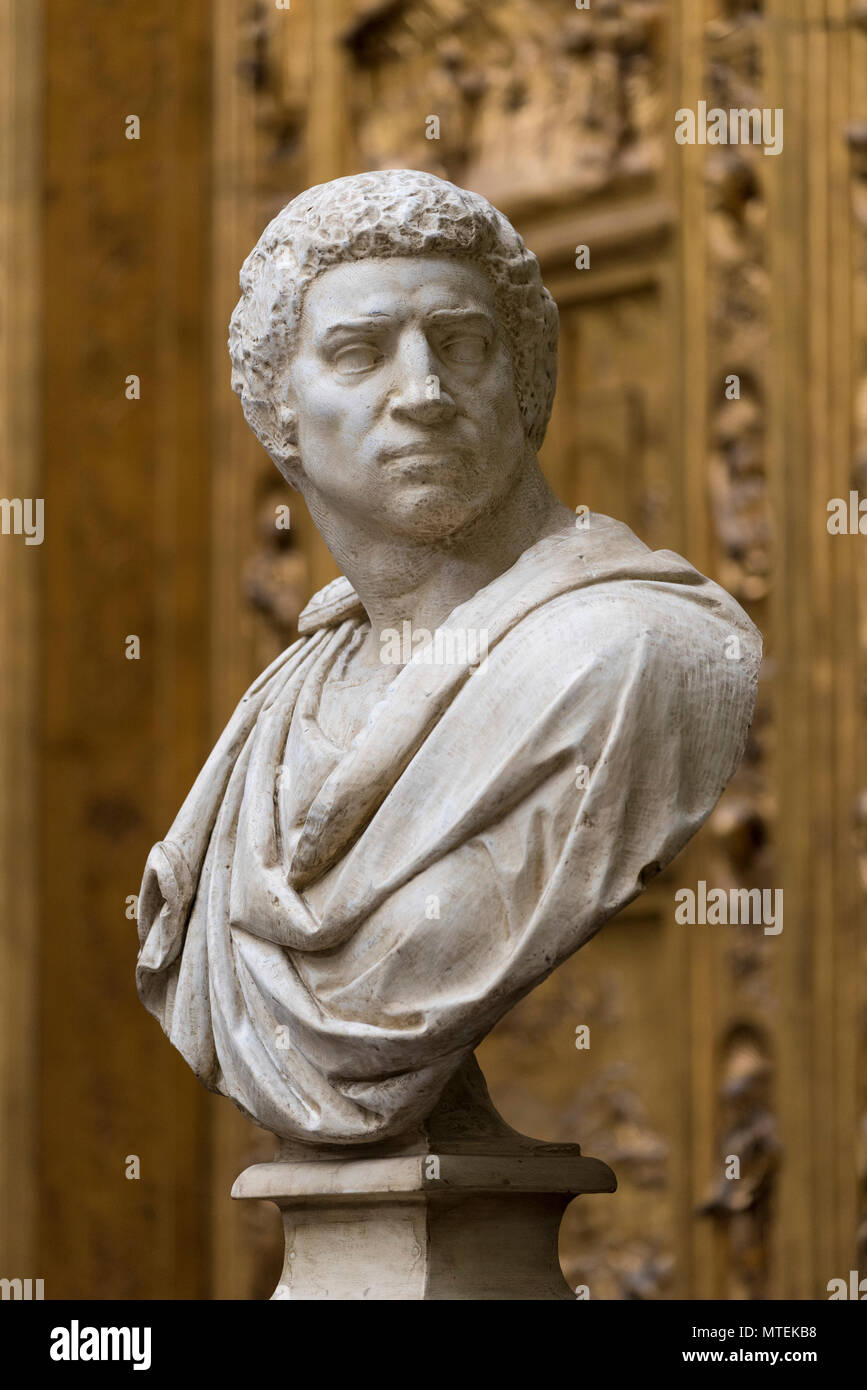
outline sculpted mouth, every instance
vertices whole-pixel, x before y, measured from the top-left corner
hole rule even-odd
[[[454,446],[452,441],[446,440],[435,441],[427,440],[422,440],[384,451],[384,457],[390,460],[426,456],[440,456],[446,452],[450,452]]]

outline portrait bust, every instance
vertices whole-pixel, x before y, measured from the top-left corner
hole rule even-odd
[[[241,270],[242,295],[231,320],[232,381],[248,422],[289,485],[300,492],[342,576],[313,597],[299,619],[299,636],[246,691],[165,838],[150,852],[139,897],[139,996],[200,1080],[283,1140],[349,1146],[402,1136],[427,1115],[486,1034],[512,1006],[590,938],[672,860],[709,815],[744,752],[755,697],[761,638],[736,601],[672,551],[651,551],[622,523],[595,513],[577,515],[554,496],[537,463],[556,388],[557,311],[532,254],[507,219],[480,196],[423,172],[387,170],[334,180],[297,196],[268,226]]]

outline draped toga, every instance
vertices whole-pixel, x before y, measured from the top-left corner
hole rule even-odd
[[[336,580],[311,601],[299,621],[300,636],[245,693],[169,831],[148,857],[139,900],[138,987],[141,999],[202,1082],[279,1136],[328,1143],[359,1143],[397,1135],[427,1116],[451,1076],[506,1011],[590,938],[675,856],[710,813],[743,754],[754,703],[761,647],[759,633],[733,598],[671,551],[652,552],[623,524],[591,513],[589,524],[546,537],[449,615],[441,628],[487,633],[485,663],[424,661],[424,651],[400,668],[356,738],[342,748],[316,718],[324,689],[368,617],[347,580]]]

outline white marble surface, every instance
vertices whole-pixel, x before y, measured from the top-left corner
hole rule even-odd
[[[577,519],[551,492],[536,461],[554,390],[556,315],[533,258],[507,223],[482,200],[426,175],[385,171],[303,194],[272,224],[246,265],[232,332],[234,379],[249,420],[288,481],[300,491],[345,576],[314,598],[302,617],[299,639],[247,691],[167,835],[151,852],[140,893],[140,996],[205,1085],[229,1097],[264,1127],[288,1139],[349,1145],[398,1136],[429,1113],[450,1077],[508,1008],[586,941],[677,853],[708,815],[742,756],[753,708],[761,645],[758,633],[735,601],[672,552],[651,552],[623,524],[596,514]],[[406,625],[422,638],[406,665],[382,662],[388,636]],[[462,659],[458,634],[484,635],[484,663]],[[424,633],[455,637],[445,659],[433,660]]]

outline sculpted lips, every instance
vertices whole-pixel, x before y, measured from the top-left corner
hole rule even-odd
[[[424,456],[441,456],[445,453],[453,451],[454,445],[450,440],[444,439],[437,441],[426,439],[383,451],[383,456],[389,460],[394,460]]]
[[[446,476],[454,478],[455,464],[461,460],[462,449],[458,441],[451,436],[437,439],[428,438],[399,446],[384,449],[380,456],[384,464],[391,467],[404,478],[415,478],[420,481],[445,481]]]

